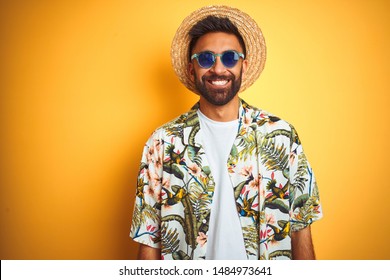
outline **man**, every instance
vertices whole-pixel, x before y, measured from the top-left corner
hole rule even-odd
[[[178,77],[185,86],[200,96],[199,102],[188,112],[157,129],[145,145],[139,173],[135,206],[130,237],[140,243],[139,259],[315,259],[310,230],[311,223],[322,216],[317,186],[311,167],[307,161],[295,129],[288,123],[264,111],[248,105],[236,95],[251,85],[260,75],[265,63],[265,42],[259,27],[248,15],[236,9],[224,6],[210,6],[199,9],[186,18],[179,28],[173,41],[171,54],[173,66]]]

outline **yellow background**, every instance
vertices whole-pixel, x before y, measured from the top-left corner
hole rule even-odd
[[[256,19],[264,34],[268,49],[266,67],[259,80],[241,95],[245,100],[290,122],[296,127],[317,177],[324,211],[324,218],[312,226],[318,259],[390,259],[389,230],[390,181],[388,167],[390,155],[388,141],[390,134],[389,98],[390,32],[389,1],[370,0],[292,1],[185,1],[181,0],[147,1],[60,1],[46,0],[37,1],[10,0],[0,2],[0,81],[1,159],[0,184],[1,220],[0,259],[135,259],[137,245],[128,238],[135,193],[136,175],[143,145],[153,129],[189,109],[198,97],[185,89],[176,78],[170,64],[170,43],[179,24],[192,11],[207,4],[222,3],[240,8]]]

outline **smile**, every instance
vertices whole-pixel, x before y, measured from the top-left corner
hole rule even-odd
[[[230,81],[228,80],[209,80],[208,82],[212,84],[212,85],[219,86],[224,86]]]

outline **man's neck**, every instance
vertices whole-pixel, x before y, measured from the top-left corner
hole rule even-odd
[[[232,121],[238,119],[238,117],[240,101],[237,95],[230,101],[230,102],[224,105],[220,106],[214,105],[210,103],[202,97],[201,97],[199,101],[200,105],[200,110],[204,115],[210,119],[221,122],[225,122]]]

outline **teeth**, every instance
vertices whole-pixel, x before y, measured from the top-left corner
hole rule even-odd
[[[214,80],[210,82],[214,85],[221,86],[222,86],[227,84],[229,82],[226,80]]]

